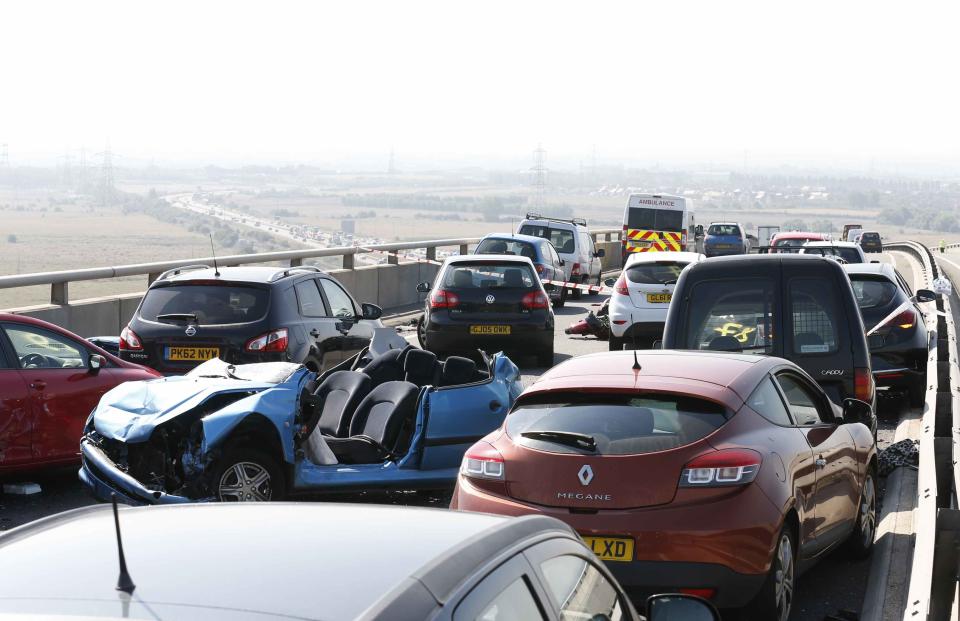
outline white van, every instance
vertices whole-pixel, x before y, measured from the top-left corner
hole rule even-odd
[[[623,226],[622,261],[624,265],[630,253],[660,251],[696,251],[698,233],[703,229],[697,227],[692,202],[688,199],[678,196],[654,194],[630,194],[624,214]]]

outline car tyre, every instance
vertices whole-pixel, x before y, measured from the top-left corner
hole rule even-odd
[[[425,316],[421,315],[417,322],[416,329],[419,346],[423,349],[427,349],[426,342]]]
[[[562,287],[560,294],[559,299],[553,302],[553,308],[563,308],[565,304],[567,297],[567,289]]]
[[[614,336],[611,334],[608,340],[608,345],[609,351],[622,351],[624,347],[624,339],[619,337]]]
[[[785,524],[778,536],[769,572],[758,594],[748,607],[745,618],[781,621],[787,621],[790,615],[796,584],[796,536],[791,525]]]
[[[217,462],[211,481],[214,496],[220,502],[248,502],[280,500],[284,497],[285,486],[283,473],[277,461],[261,451],[249,448],[228,448]]]
[[[866,475],[860,497],[855,528],[847,542],[847,549],[851,557],[858,559],[862,559],[870,555],[875,540],[877,516],[876,511],[876,476],[875,469],[871,466]]]
[[[574,288],[573,290],[572,288],[572,296],[574,300],[578,300],[581,299],[582,295],[582,290],[578,288]],[[575,283],[578,284],[580,283]]]
[[[553,366],[554,360],[554,349],[552,345],[548,350],[542,352],[537,355],[537,359],[538,365],[544,367],[549,368]]]

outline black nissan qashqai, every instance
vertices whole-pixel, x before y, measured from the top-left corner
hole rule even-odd
[[[441,267],[433,284],[421,282],[416,289],[429,294],[425,302],[425,314],[418,328],[421,345],[440,356],[454,354],[471,354],[480,348],[490,352],[501,350],[514,354],[536,356],[539,366],[552,366],[554,355],[554,317],[549,298],[529,258],[520,256],[498,255],[467,255],[448,258]]]
[[[332,277],[314,267],[225,267],[191,266],[168,271],[157,278],[150,286],[129,323],[121,333],[119,348],[120,358],[151,367],[165,374],[182,374],[208,359],[217,357],[232,364],[275,361],[293,361],[318,371],[334,366],[368,345],[382,312],[377,305],[359,303]]]

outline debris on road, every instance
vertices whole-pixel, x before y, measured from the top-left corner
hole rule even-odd
[[[886,476],[892,472],[895,468],[902,466],[913,468],[917,468],[919,458],[918,441],[911,439],[904,439],[889,446],[881,450],[878,457],[879,467],[879,476]]]
[[[32,495],[41,493],[41,488],[39,484],[33,483],[12,483],[3,485],[3,492],[8,494],[21,495]]]

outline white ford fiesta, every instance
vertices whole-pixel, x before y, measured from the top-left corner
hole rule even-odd
[[[611,351],[622,350],[626,344],[629,348],[649,348],[653,342],[661,338],[674,287],[682,270],[688,265],[706,259],[703,254],[691,252],[646,252],[630,254],[625,267],[614,284],[609,306],[610,333],[609,346]]]

